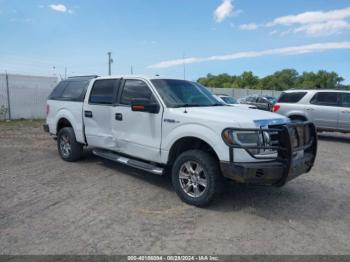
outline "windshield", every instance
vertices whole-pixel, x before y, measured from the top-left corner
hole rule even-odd
[[[226,103],[229,104],[238,104],[237,100],[235,98],[227,96],[224,96],[220,98]]]
[[[167,107],[173,107],[171,108],[182,107],[201,107],[216,106],[220,106],[225,105],[218,101],[211,92],[204,87],[197,83],[183,80],[159,79],[155,79],[151,81],[157,91],[162,98]]]

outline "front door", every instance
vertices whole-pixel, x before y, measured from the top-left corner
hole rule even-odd
[[[315,123],[318,128],[332,129],[336,129],[338,126],[339,104],[339,93],[335,92],[317,92],[310,102],[310,105],[305,105],[305,109],[311,121]]]
[[[161,127],[163,110],[161,106],[159,113],[135,112],[131,110],[131,100],[139,98],[149,99],[159,103],[156,99],[151,89],[145,81],[137,79],[125,79],[121,93],[120,91],[119,105],[113,109],[113,120],[112,129],[113,137],[117,138],[118,144],[116,151],[133,157],[156,162],[160,162],[161,156],[160,150],[161,144]]]
[[[339,119],[339,129],[343,129],[347,131],[350,131],[350,93],[342,93],[341,96],[341,102],[342,108],[340,108]]]

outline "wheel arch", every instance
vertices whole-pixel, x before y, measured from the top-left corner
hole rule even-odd
[[[207,142],[200,138],[193,136],[186,136],[178,139],[173,143],[169,151],[167,164],[172,165],[178,156],[184,152],[191,150],[197,149],[198,150],[202,150],[209,153],[216,159],[219,161],[219,157],[213,146],[212,146]]]
[[[304,121],[308,121],[308,117],[304,114],[298,113],[291,113],[288,117],[292,120],[299,119],[303,119]]]

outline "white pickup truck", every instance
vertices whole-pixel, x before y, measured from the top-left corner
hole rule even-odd
[[[91,76],[70,78],[59,83],[48,98],[47,107],[47,121],[43,128],[57,139],[58,152],[64,161],[78,161],[82,156],[83,148],[87,146],[92,147],[95,155],[159,175],[168,174],[172,175],[172,183],[179,197],[187,203],[198,206],[208,205],[228,178],[240,183],[276,186],[282,186],[291,179],[310,171],[314,163],[317,149],[317,139],[315,127],[312,123],[290,123],[288,118],[269,112],[231,107],[219,102],[206,88],[197,83],[183,80],[154,77],[128,76],[100,77]]]

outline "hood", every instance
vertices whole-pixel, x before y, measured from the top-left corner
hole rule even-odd
[[[178,108],[173,110],[183,116],[185,115],[189,118],[193,119],[197,119],[200,121],[208,121],[224,122],[230,124],[236,123],[242,127],[258,127],[262,126],[284,124],[289,122],[289,119],[281,115],[274,113],[260,110],[248,109],[240,107],[224,106],[218,107],[190,107],[186,108],[187,113],[184,115],[185,109],[183,108]]]

